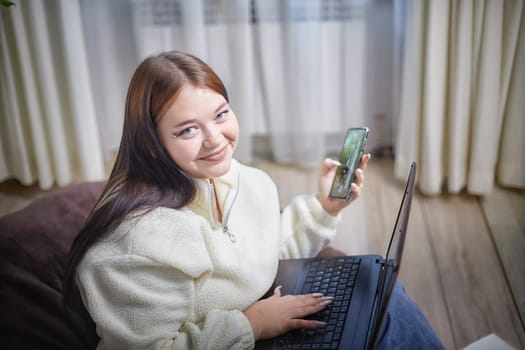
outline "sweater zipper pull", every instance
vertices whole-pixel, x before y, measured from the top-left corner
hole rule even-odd
[[[235,243],[236,241],[236,236],[232,233],[230,232],[228,227],[226,223],[223,223],[222,225],[223,233],[228,236],[228,237],[232,243]]]
[[[235,243],[237,240],[236,235],[229,231],[228,223],[229,217],[231,213],[232,207],[237,197],[239,188],[239,179],[240,175],[239,174],[237,182],[237,186],[233,189],[233,193],[230,192],[226,201],[224,214],[222,218],[222,225],[223,233],[229,238],[232,243]]]

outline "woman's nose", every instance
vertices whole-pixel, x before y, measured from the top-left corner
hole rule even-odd
[[[212,148],[217,146],[221,144],[222,134],[220,128],[217,126],[212,126],[207,128],[204,131],[204,136],[203,145],[208,148]]]

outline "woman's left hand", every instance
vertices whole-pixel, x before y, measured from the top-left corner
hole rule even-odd
[[[329,194],[335,174],[337,166],[337,162],[328,158],[324,160],[321,168],[317,198],[325,210],[325,211],[334,216],[335,216],[344,208],[359,197],[361,188],[363,187],[364,181],[364,171],[371,156],[370,154],[363,154],[360,160],[359,168],[356,169],[355,180],[351,185],[350,192],[351,190],[351,197],[348,201],[329,198]]]

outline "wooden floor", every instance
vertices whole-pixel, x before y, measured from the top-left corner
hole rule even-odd
[[[421,308],[448,349],[459,349],[493,332],[517,349],[525,349],[525,229],[525,193],[497,189],[492,195],[482,199],[467,195],[447,195],[435,197],[427,197],[417,193],[413,201],[409,229],[400,278],[408,293]],[[404,184],[393,179],[393,162],[388,159],[372,159],[365,174],[366,179],[361,198],[349,206],[345,211],[334,246],[350,254],[385,253],[401,197]],[[317,171],[279,165],[267,162],[258,162],[257,166],[267,171],[277,184],[280,192],[281,201],[284,205],[296,194],[314,192],[317,187]],[[43,194],[35,187],[23,187],[12,180],[0,184],[0,215],[16,210],[26,205],[32,199]]]

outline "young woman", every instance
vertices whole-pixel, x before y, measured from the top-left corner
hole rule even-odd
[[[341,210],[358,197],[364,178],[363,173],[370,156],[364,155],[351,188],[352,201],[332,201],[327,197],[336,166],[329,159],[322,163],[318,194],[298,196],[281,212],[276,188],[269,177],[261,171],[235,161],[232,157],[237,144],[239,130],[236,117],[229,105],[226,89],[212,69],[198,58],[179,52],[168,52],[144,60],[138,67],[130,83],[126,104],[123,134],[117,159],[105,190],[72,247],[65,282],[66,302],[77,285],[85,305],[96,325],[100,338],[99,349],[144,349],[148,348],[199,349],[252,349],[256,340],[274,337],[293,329],[323,327],[322,323],[304,318],[327,307],[331,298],[317,295],[282,296],[278,287],[271,297],[260,300],[272,285],[279,259],[314,256],[333,239]]]

